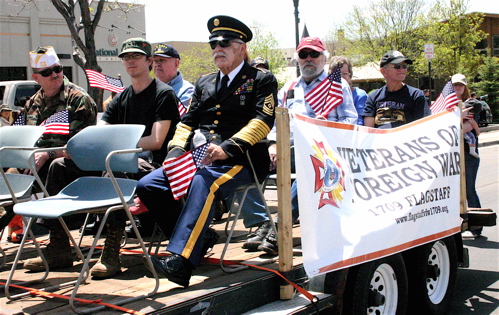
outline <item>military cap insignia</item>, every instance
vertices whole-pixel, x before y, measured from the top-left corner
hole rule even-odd
[[[220,23],[219,19],[215,19],[214,22],[214,26],[218,26]]]

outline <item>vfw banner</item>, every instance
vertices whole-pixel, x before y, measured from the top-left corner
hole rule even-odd
[[[313,119],[296,115],[293,128],[304,265],[308,275],[312,276],[384,257],[438,239],[460,232],[459,200],[460,196],[460,118],[458,113],[446,111],[394,129],[377,129]]]

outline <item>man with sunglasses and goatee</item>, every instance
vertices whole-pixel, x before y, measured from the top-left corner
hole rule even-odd
[[[94,101],[84,89],[70,82],[63,74],[63,68],[53,47],[40,47],[29,53],[30,63],[33,70],[32,78],[42,87],[27,102],[23,111],[13,125],[47,125],[46,131],[36,143],[38,147],[47,148],[64,146],[70,138],[86,127],[96,124],[97,107]],[[69,240],[60,226],[56,229],[56,220],[37,221],[50,229],[50,243],[45,250],[45,255],[51,269],[69,267],[73,264]],[[59,193],[50,186],[48,177],[49,167],[56,158],[63,157],[63,151],[49,151],[35,154],[36,167],[43,181],[47,179],[46,184],[49,194]],[[40,258],[25,260],[24,267],[33,271],[41,271],[45,269]],[[73,178],[68,178],[70,181],[79,177],[82,171],[73,163],[67,163],[67,174],[75,174]],[[61,128],[47,128],[53,124],[60,124]]]
[[[423,91],[408,85],[404,83],[408,70],[409,65],[413,63],[412,59],[406,58],[400,51],[392,50],[383,55],[380,62],[380,71],[386,80],[386,85],[374,91],[369,94],[362,114],[365,126],[385,129],[397,127],[424,117],[426,112],[429,113],[429,109],[424,109],[428,107]]]
[[[305,37],[301,39],[296,51],[295,58],[300,71],[301,76],[285,84],[278,94],[279,106],[287,107],[290,113],[298,114],[314,118],[349,124],[355,124],[358,117],[354,104],[351,91],[347,81],[341,78],[341,86],[343,102],[330,111],[325,118],[321,111],[324,107],[319,106],[316,113],[309,102],[306,100],[306,96],[314,92],[316,88],[320,89],[320,85],[324,80],[328,80],[327,68],[325,69],[329,56],[321,39],[317,37]],[[254,234],[254,236],[248,238],[243,248],[262,250],[269,254],[278,255],[277,234],[271,229],[267,230],[259,229]],[[274,127],[268,136],[272,143],[269,147],[269,152],[272,164],[271,167],[275,169],[277,160],[276,151],[276,130]],[[295,180],[291,188],[292,196],[292,218],[294,223],[299,217],[298,205],[297,185]],[[291,152],[292,172],[295,170],[294,159],[294,154]],[[291,134],[291,145],[293,145],[293,134]],[[324,106],[325,100],[318,101]]]
[[[213,246],[212,242],[207,242],[204,237],[215,214],[215,202],[227,198],[239,186],[254,181],[245,154],[248,149],[257,172],[264,178],[268,172],[269,160],[266,143],[260,143],[267,135],[274,123],[274,107],[277,101],[277,80],[270,72],[249,66],[246,43],[252,39],[252,32],[245,24],[234,18],[226,16],[215,16],[208,20],[209,40],[213,60],[219,71],[201,77],[196,83],[191,105],[188,112],[183,116],[169,145],[169,151],[165,163],[191,149],[191,143],[195,130],[199,129],[209,145],[202,163],[205,167],[197,170],[191,183],[179,218],[173,217],[176,223],[167,248],[171,255],[164,258],[151,257],[155,268],[160,276],[165,277],[183,287],[187,287],[193,270],[198,265],[208,246]],[[172,195],[168,181],[162,170],[156,170],[140,180],[137,188],[138,196],[152,213],[170,212],[172,207]],[[251,219],[248,213],[243,213],[245,226],[254,226],[268,219],[264,210],[261,216],[253,214]],[[163,220],[157,222],[163,230],[168,228],[169,220]]]

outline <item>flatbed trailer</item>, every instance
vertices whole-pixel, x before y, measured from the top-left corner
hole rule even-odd
[[[120,313],[154,314],[314,314],[319,312],[335,314],[446,314],[451,302],[458,267],[469,267],[468,255],[461,238],[461,231],[391,255],[309,278],[305,272],[301,250],[301,226],[280,224],[280,252],[286,246],[285,257],[273,257],[257,252],[247,252],[241,248],[248,231],[240,219],[225,258],[231,261],[255,266],[233,273],[225,273],[219,266],[219,260],[225,241],[225,215],[222,221],[215,222],[213,226],[221,238],[194,273],[188,288],[184,289],[166,279],[161,279],[160,287],[155,296],[124,305]],[[123,272],[114,278],[102,280],[90,279],[79,290],[79,297],[95,302],[102,299],[110,303],[115,299],[136,295],[149,289],[151,275],[146,269],[134,240],[129,239],[122,251]],[[72,312],[65,299],[32,290],[32,296],[10,301],[0,291],[0,309],[3,314],[66,314]],[[291,181],[290,176],[283,167],[278,175],[277,189],[267,189],[265,196],[274,214],[281,207],[289,207],[289,199],[283,196]],[[472,209],[461,213],[464,228],[468,225],[495,225],[495,214],[488,209]],[[82,262],[75,262],[74,267],[52,272],[47,280],[51,284],[63,283],[78,276]],[[16,250],[16,245],[2,243],[6,265],[0,269],[0,282],[5,282]],[[313,296],[298,292],[284,280],[279,274],[308,291]],[[36,274],[18,272],[16,277],[26,280],[36,278]],[[61,288],[54,293],[69,296],[72,288]],[[84,248],[92,241],[92,236],[85,236],[82,243]],[[25,253],[25,260],[37,254],[34,249]],[[118,311],[109,308],[98,314],[114,314]],[[280,210],[279,222],[287,222],[281,217],[291,215]],[[165,241],[157,255],[165,255]],[[100,253],[96,251],[93,262],[97,261]],[[41,284],[33,285],[33,289],[42,288]],[[283,233],[292,237],[282,240]],[[279,112],[283,118],[288,114]]]

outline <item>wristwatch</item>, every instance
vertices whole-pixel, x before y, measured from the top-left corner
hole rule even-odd
[[[48,151],[49,158],[51,159],[55,159],[57,157],[57,153],[54,151]]]

